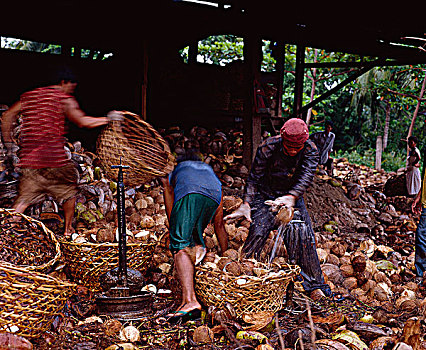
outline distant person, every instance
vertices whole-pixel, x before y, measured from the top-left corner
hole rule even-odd
[[[72,95],[77,85],[75,74],[65,66],[60,68],[57,72],[52,85],[38,88],[22,94],[19,101],[15,103],[2,114],[1,127],[8,158],[6,163],[10,164],[14,146],[12,130],[19,114],[22,118],[19,146],[19,161],[18,165],[22,173],[19,183],[19,193],[12,207],[19,213],[23,213],[27,207],[44,199],[45,195],[50,195],[56,199],[64,210],[64,235],[69,236],[73,233],[72,222],[74,214],[79,174],[74,164],[68,159],[65,150],[66,119],[80,127],[93,128],[108,124],[109,121],[122,119],[121,114],[110,112],[107,117],[91,117],[85,115]]]
[[[419,149],[417,147],[418,139],[414,136],[410,136],[408,139],[409,153],[407,158],[406,167],[406,180],[408,196],[413,197],[418,194],[421,187],[421,176],[419,168],[420,168],[420,160],[421,158]]]
[[[309,138],[314,142],[318,149],[319,153],[319,160],[318,164],[323,167],[324,167],[328,174],[328,175],[333,176],[333,158],[331,157],[331,153],[333,150],[335,135],[332,131],[333,127],[332,121],[326,120],[324,125],[325,129],[324,131],[313,133]]]
[[[203,259],[206,252],[205,244],[203,238],[203,232],[209,223],[213,222],[221,253],[228,248],[228,238],[223,219],[222,187],[221,183],[210,166],[202,161],[198,152],[193,149],[186,149],[184,154],[177,158],[178,164],[170,175],[161,179],[164,189],[164,200],[169,223],[170,241],[170,249],[173,255],[177,273],[182,289],[182,301],[177,310],[167,316],[170,323],[184,323],[201,317],[201,306],[195,295],[194,284],[194,266]]]
[[[415,260],[416,278],[417,282],[421,282],[425,283],[426,279],[426,188],[425,184],[426,178],[426,171],[423,180],[423,185],[417,194],[412,204],[412,210],[414,214],[419,215],[420,213],[420,219],[418,223],[415,235]]]

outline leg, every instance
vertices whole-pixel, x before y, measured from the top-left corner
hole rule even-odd
[[[201,306],[196,297],[194,287],[194,266],[191,259],[185,251],[181,250],[175,254],[174,259],[175,264],[177,272],[182,288],[182,303],[178,310],[186,312],[195,309],[201,309]]]
[[[64,217],[64,234],[66,237],[71,235],[74,231],[73,227],[72,226],[72,221],[74,216],[76,199],[75,197],[69,199],[63,203]]]
[[[416,273],[418,277],[423,277],[423,275],[426,270],[426,208],[423,208],[421,214],[419,223],[416,230],[415,239],[415,263]]]

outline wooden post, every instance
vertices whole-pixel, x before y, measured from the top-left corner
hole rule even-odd
[[[296,58],[296,64],[295,83],[294,96],[293,115],[296,117],[302,118],[302,111],[303,85],[304,77],[305,55],[305,45],[297,45]]]
[[[278,117],[282,117],[282,103],[283,87],[284,73],[285,51],[285,45],[282,41],[278,42],[278,55],[276,63],[277,79],[277,91],[276,106],[275,115]]]
[[[191,41],[189,45],[188,56],[188,64],[194,64],[197,62],[198,50],[198,41],[196,40],[192,41]]]
[[[378,135],[376,141],[376,150],[375,169],[377,170],[381,170],[382,153],[383,149],[382,140],[382,136],[380,135]]]
[[[261,116],[256,113],[254,101],[255,101],[254,90],[254,80],[259,81],[260,75],[260,69],[262,56],[261,41],[260,37],[256,36],[245,37],[244,46],[244,55],[245,69],[246,73],[244,106],[243,115],[243,163],[249,170],[261,139]]]
[[[142,56],[143,74],[142,78],[141,97],[141,115],[144,120],[148,119],[147,118],[147,99],[148,77],[148,66],[149,62],[148,59],[147,46],[145,40],[143,43],[142,51],[143,49]]]

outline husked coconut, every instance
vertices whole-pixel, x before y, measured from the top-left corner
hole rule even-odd
[[[129,216],[128,221],[130,223],[139,224],[141,220],[141,215],[137,212],[133,213],[133,214]]]
[[[243,226],[239,226],[241,227],[238,227],[235,237],[235,240],[240,243],[245,242],[248,236],[249,229]]]
[[[338,266],[340,264],[340,260],[339,260],[338,256],[337,256],[333,254],[328,254],[327,259],[327,263],[332,264]]]
[[[353,277],[354,275],[354,270],[352,266],[353,265],[343,265],[339,267],[342,272],[343,277],[347,278],[348,277]]]
[[[390,280],[385,273],[381,271],[377,271],[374,275],[374,280],[379,283],[382,282],[386,283],[388,286],[392,286],[392,284]]]
[[[204,229],[204,234],[211,237],[212,236],[213,236],[215,232],[214,231],[214,226],[212,224],[208,224],[205,230]],[[225,228],[227,228],[226,224],[225,223]]]
[[[115,319],[108,319],[102,326],[104,333],[108,336],[113,336],[118,335],[120,331],[122,328],[122,323],[119,321]]]
[[[255,266],[255,264],[251,261],[245,259],[241,262],[241,266],[244,274],[250,276],[254,275],[253,274],[253,270]]]
[[[345,254],[345,255],[339,258],[340,264],[341,265],[347,265],[351,264],[351,259],[350,255]]]
[[[228,237],[230,241],[234,240],[237,234],[237,229],[235,225],[235,224],[231,223],[233,224],[225,224],[225,229],[228,234]]]
[[[140,340],[140,334],[139,330],[135,327],[130,325],[124,328],[120,331],[120,339],[124,341],[136,342]]]
[[[223,271],[226,265],[232,261],[230,258],[226,257],[221,257],[219,261],[218,260],[217,265],[218,269]]]
[[[236,261],[232,261],[227,265],[226,265],[224,269],[229,273],[235,276],[241,276],[243,271],[241,265],[237,262]]]
[[[339,242],[336,242],[331,248],[331,252],[337,256],[337,257],[341,257],[345,254],[347,247],[348,246]]]
[[[208,236],[204,237],[204,242],[206,246],[207,249],[211,250],[215,248],[216,248],[213,238],[211,236]]]
[[[357,279],[354,277],[347,277],[343,282],[343,286],[349,290],[351,290],[357,288],[358,284]]]
[[[136,209],[137,208],[139,210],[148,208],[148,202],[144,199],[140,199],[135,202]]]
[[[114,231],[108,228],[102,228],[98,230],[96,234],[96,241],[100,243],[113,243],[115,240],[115,235]]]
[[[152,216],[146,215],[142,218],[142,219],[140,223],[141,228],[151,228],[155,226],[155,222]]]
[[[203,260],[203,262],[214,262],[216,257],[216,254],[214,252],[210,251],[211,252],[207,252]]]
[[[328,253],[325,249],[321,248],[318,248],[316,249],[317,253],[320,263],[323,263],[327,261]]]
[[[229,249],[224,252],[223,251],[223,256],[226,257],[227,257],[232,260],[238,260],[239,255],[237,250],[233,249]]]
[[[198,344],[212,343],[214,340],[214,334],[212,330],[207,326],[203,325],[198,327],[194,330],[193,337],[193,341]]]
[[[366,257],[363,252],[358,251],[354,253],[351,258],[351,262],[354,271],[359,273],[363,272],[366,268]]]

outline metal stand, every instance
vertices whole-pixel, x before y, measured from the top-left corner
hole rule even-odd
[[[117,281],[116,285],[112,287],[106,292],[99,295],[96,301],[100,315],[106,315],[125,320],[136,320],[141,318],[148,310],[152,300],[152,294],[149,292],[143,292],[139,290],[136,295],[131,295],[128,280],[128,271],[132,276],[139,274],[142,279],[141,272],[127,268],[126,220],[125,215],[125,197],[123,175],[123,170],[130,167],[121,164],[112,166],[112,168],[118,169],[117,194],[117,202],[118,234],[119,262],[118,271],[115,269],[109,272],[108,278],[111,279],[111,276],[116,274]]]

